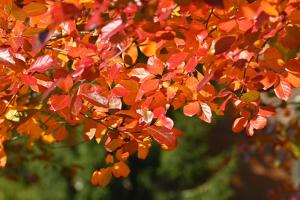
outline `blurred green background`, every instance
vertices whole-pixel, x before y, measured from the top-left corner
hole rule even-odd
[[[101,199],[112,200],[116,199],[135,200],[202,200],[251,199],[256,198],[258,194],[252,193],[252,191],[236,187],[236,183],[242,180],[239,158],[234,142],[237,138],[244,137],[231,134],[230,123],[226,121],[226,117],[211,124],[207,124],[196,118],[185,118],[181,112],[175,112],[170,115],[174,120],[177,128],[185,132],[185,137],[179,139],[179,145],[174,151],[168,152],[163,151],[156,143],[152,146],[150,154],[146,160],[139,160],[134,156],[128,161],[131,171],[129,177],[122,179],[114,179],[107,188],[98,188],[91,185],[90,178],[93,170],[101,168],[104,164],[105,151],[102,146],[95,143],[83,143],[70,147],[63,144],[47,145],[41,145],[30,150],[23,146],[21,141],[14,141],[12,145],[15,152],[9,155],[9,166],[1,171],[0,186],[0,200],[64,200]]]

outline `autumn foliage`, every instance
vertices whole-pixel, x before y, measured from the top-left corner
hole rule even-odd
[[[244,130],[250,136],[267,125],[267,118],[275,114],[274,108],[261,103],[260,97],[262,93],[273,94],[285,102],[291,94],[292,88],[300,87],[300,59],[297,54],[300,42],[300,2],[293,0],[194,0],[159,0],[141,1],[119,0],[113,1],[101,0],[30,1],[0,0],[0,166],[4,167],[6,163],[5,144],[16,137],[24,136],[28,138],[26,145],[30,148],[37,140],[46,144],[73,139],[75,127],[83,125],[83,134],[86,141],[95,141],[102,144],[107,152],[106,162],[107,166],[94,172],[92,179],[93,185],[106,186],[113,177],[126,177],[131,171],[125,163],[129,156],[136,154],[138,158],[145,159],[154,140],[165,150],[172,150],[177,146],[177,137],[182,137],[183,133],[173,127],[173,121],[168,116],[167,111],[181,109],[187,117],[198,116],[200,120],[211,123],[213,115],[223,115],[228,108],[236,110],[239,114],[233,122],[232,130],[237,133]]]

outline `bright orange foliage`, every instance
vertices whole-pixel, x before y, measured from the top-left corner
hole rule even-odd
[[[255,130],[263,129],[267,123],[267,117],[275,114],[273,108],[261,104],[260,93],[274,93],[279,99],[286,101],[291,94],[292,88],[300,86],[300,59],[298,55],[300,40],[300,2],[295,0],[185,0],[160,0],[142,1],[124,0],[116,1],[102,0],[24,1],[0,0],[0,157],[0,166],[4,167],[7,159],[4,151],[5,143],[13,138],[15,134],[26,135],[29,139],[29,145],[38,140],[48,143],[59,142],[71,137],[68,128],[84,124],[83,135],[87,141],[96,140],[99,144],[102,140],[109,155],[107,159],[107,167],[94,172],[92,179],[93,185],[106,186],[113,177],[126,177],[130,171],[125,162],[131,154],[137,154],[140,159],[146,159],[153,138],[166,150],[171,150],[176,147],[177,137],[181,137],[182,133],[174,128],[172,119],[167,116],[168,109],[182,109],[187,117],[196,115],[203,121],[210,123],[213,115],[223,115],[229,103],[241,113],[233,123],[233,132],[239,132],[245,129],[248,135],[253,135]]]

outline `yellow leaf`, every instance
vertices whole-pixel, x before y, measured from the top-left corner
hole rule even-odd
[[[266,1],[262,1],[261,3],[261,7],[264,12],[271,16],[277,16],[279,15],[278,11],[273,7],[275,6],[273,6]]]
[[[151,41],[147,39],[147,40],[140,44],[139,49],[140,47],[141,52],[145,55],[149,57],[155,55],[157,48],[156,42],[152,41]]]
[[[55,142],[55,140],[53,136],[49,134],[47,135],[43,135],[42,137],[42,141],[47,144],[51,144],[51,143]]]
[[[127,50],[123,56],[123,59],[126,65],[129,66],[135,64],[136,61],[138,56],[137,46],[134,44],[132,44],[128,50]]]
[[[20,114],[17,110],[13,109],[11,109],[5,114],[5,118],[12,121],[17,122],[21,121],[20,120]]]
[[[68,62],[69,59],[67,55],[63,54],[58,54],[58,56],[57,57],[61,60],[65,62]]]

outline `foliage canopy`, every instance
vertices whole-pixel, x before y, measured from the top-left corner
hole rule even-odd
[[[211,123],[213,114],[222,116],[230,104],[240,114],[233,122],[232,131],[237,132],[246,131],[247,135],[252,136],[255,130],[263,129],[267,123],[267,118],[275,114],[274,108],[262,102],[260,98],[262,93],[274,94],[280,100],[287,101],[293,88],[300,87],[300,59],[298,55],[300,39],[300,19],[299,2],[295,0],[230,0],[226,1],[216,0],[195,1],[169,0],[133,1],[128,0],[116,1],[101,0],[30,1],[0,0],[0,131],[0,167],[6,166],[5,143],[24,135],[28,138],[26,145],[30,148],[35,142],[50,143],[65,141],[76,143],[75,128],[84,124],[82,133],[87,141],[103,142],[107,155],[105,160],[108,166],[94,172],[91,180],[94,185],[105,186],[109,183],[112,177],[126,177],[131,172],[125,161],[135,153],[141,160],[147,157],[153,139],[165,150],[173,150],[177,144],[177,137],[182,137],[183,133],[173,127],[173,121],[167,114],[169,110],[181,109],[187,117],[197,116],[206,123]]]

